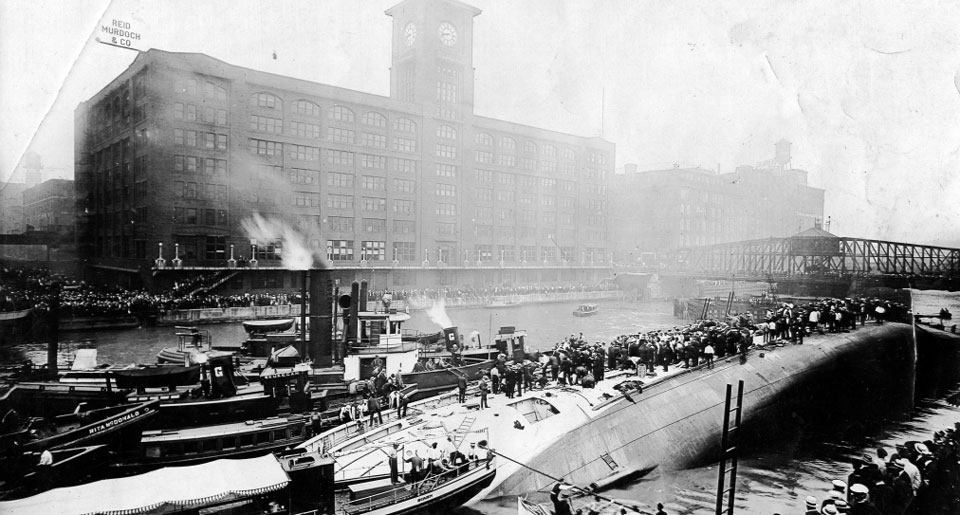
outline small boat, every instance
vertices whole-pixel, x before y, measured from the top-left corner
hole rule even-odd
[[[94,445],[96,446],[73,447],[50,451],[53,464],[46,468],[39,466],[41,451],[29,451],[10,461],[6,462],[0,471],[0,499],[5,500],[17,499],[31,496],[50,489],[71,486],[101,478],[108,469],[109,454],[107,445]]]
[[[483,305],[484,308],[496,309],[497,308],[506,308],[518,306],[522,303],[521,299],[517,297],[496,297],[491,300]]]
[[[280,509],[268,509],[268,502],[272,503],[270,507],[288,504],[286,492],[290,479],[273,455],[241,460],[221,460],[193,466],[165,468],[134,476],[103,480],[82,485],[55,489],[23,499],[0,502],[0,513],[15,513],[21,515],[44,515],[52,513],[158,513],[171,514],[230,513],[232,508],[234,513],[279,513]]]
[[[574,487],[562,489],[561,495],[571,506],[571,512],[596,513],[600,515],[619,515],[622,513],[649,514],[653,511],[648,511],[635,501],[606,498],[595,498],[583,494],[584,490],[579,490]],[[517,515],[554,515],[554,509],[548,504],[534,502],[521,495],[517,499]]]
[[[596,304],[589,303],[587,304],[581,304],[573,313],[574,316],[580,317],[584,317],[591,316],[597,314],[599,310],[599,306]]]
[[[158,364],[165,364],[184,365],[189,364],[191,360],[196,361],[193,357],[201,353],[205,353],[209,356],[233,356],[232,352],[213,350],[212,339],[209,331],[201,330],[196,327],[188,327],[178,326],[176,335],[178,339],[178,345],[174,347],[165,347],[158,352],[157,359]]]
[[[224,458],[236,459],[259,456],[298,445],[311,436],[311,425],[312,419],[310,415],[287,415],[247,421],[171,430],[147,430],[142,432],[138,451],[125,457],[113,466],[119,470],[136,470],[143,471],[168,466],[192,465]]]
[[[143,425],[158,413],[158,401],[154,400],[91,410],[82,410],[79,406],[74,413],[59,416],[48,419],[30,418],[18,424],[18,428],[11,430],[0,436],[0,449],[6,450],[16,448],[25,451],[33,451],[52,450],[101,444],[109,444],[113,450],[122,450],[136,444]],[[9,413],[3,417],[9,426],[14,424],[7,419],[12,416],[16,421],[17,415]]]
[[[288,319],[262,320],[253,320],[241,322],[245,331],[249,334],[262,334],[272,332],[281,332],[289,330],[294,325],[295,319],[290,318]]]

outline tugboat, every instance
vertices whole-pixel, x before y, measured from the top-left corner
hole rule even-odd
[[[581,317],[593,316],[599,312],[599,306],[596,304],[590,303],[579,305],[577,309],[573,313],[574,316]]]

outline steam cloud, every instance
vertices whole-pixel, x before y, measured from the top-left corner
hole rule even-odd
[[[441,298],[434,301],[430,308],[426,310],[426,312],[431,321],[439,325],[441,329],[452,327],[453,324],[445,309],[445,302],[443,298]]]
[[[256,240],[262,244],[278,240],[281,240],[281,262],[284,267],[290,270],[307,270],[315,266],[326,267],[324,256],[317,250],[311,249],[304,235],[282,220],[277,218],[265,218],[256,212],[250,217],[243,220],[241,224],[248,237]]]

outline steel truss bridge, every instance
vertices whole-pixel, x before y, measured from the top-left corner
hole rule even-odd
[[[839,237],[824,232],[816,236],[799,235],[785,238],[772,238],[681,249],[660,256],[660,273],[704,277],[766,280],[799,276],[888,278],[909,278],[955,282],[960,280],[960,249],[875,240]]]

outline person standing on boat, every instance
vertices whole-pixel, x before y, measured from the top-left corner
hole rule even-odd
[[[391,484],[396,484],[399,482],[398,449],[398,443],[394,442],[391,447],[388,447],[387,451],[389,463]]]
[[[487,398],[489,390],[489,380],[485,374],[481,379],[479,384],[480,394],[480,409],[488,408],[488,400]]]
[[[554,515],[572,515],[571,508],[568,496],[562,490],[561,483],[558,482],[554,487],[550,495],[550,499],[554,507]]]
[[[499,393],[500,389],[500,373],[498,367],[494,366],[489,370],[491,381],[492,393],[495,394]]]
[[[400,392],[398,399],[397,410],[397,414],[398,418],[402,418],[406,417],[407,413],[407,408],[409,401],[409,399],[406,393]]]
[[[462,373],[458,373],[458,379],[457,383],[458,387],[458,403],[464,403],[466,398],[467,385],[468,385],[466,376]]]
[[[378,420],[378,424],[383,425],[383,420],[379,400],[375,395],[370,395],[367,400],[367,410],[369,414],[369,423],[371,427],[374,425],[374,417],[376,416]]]

